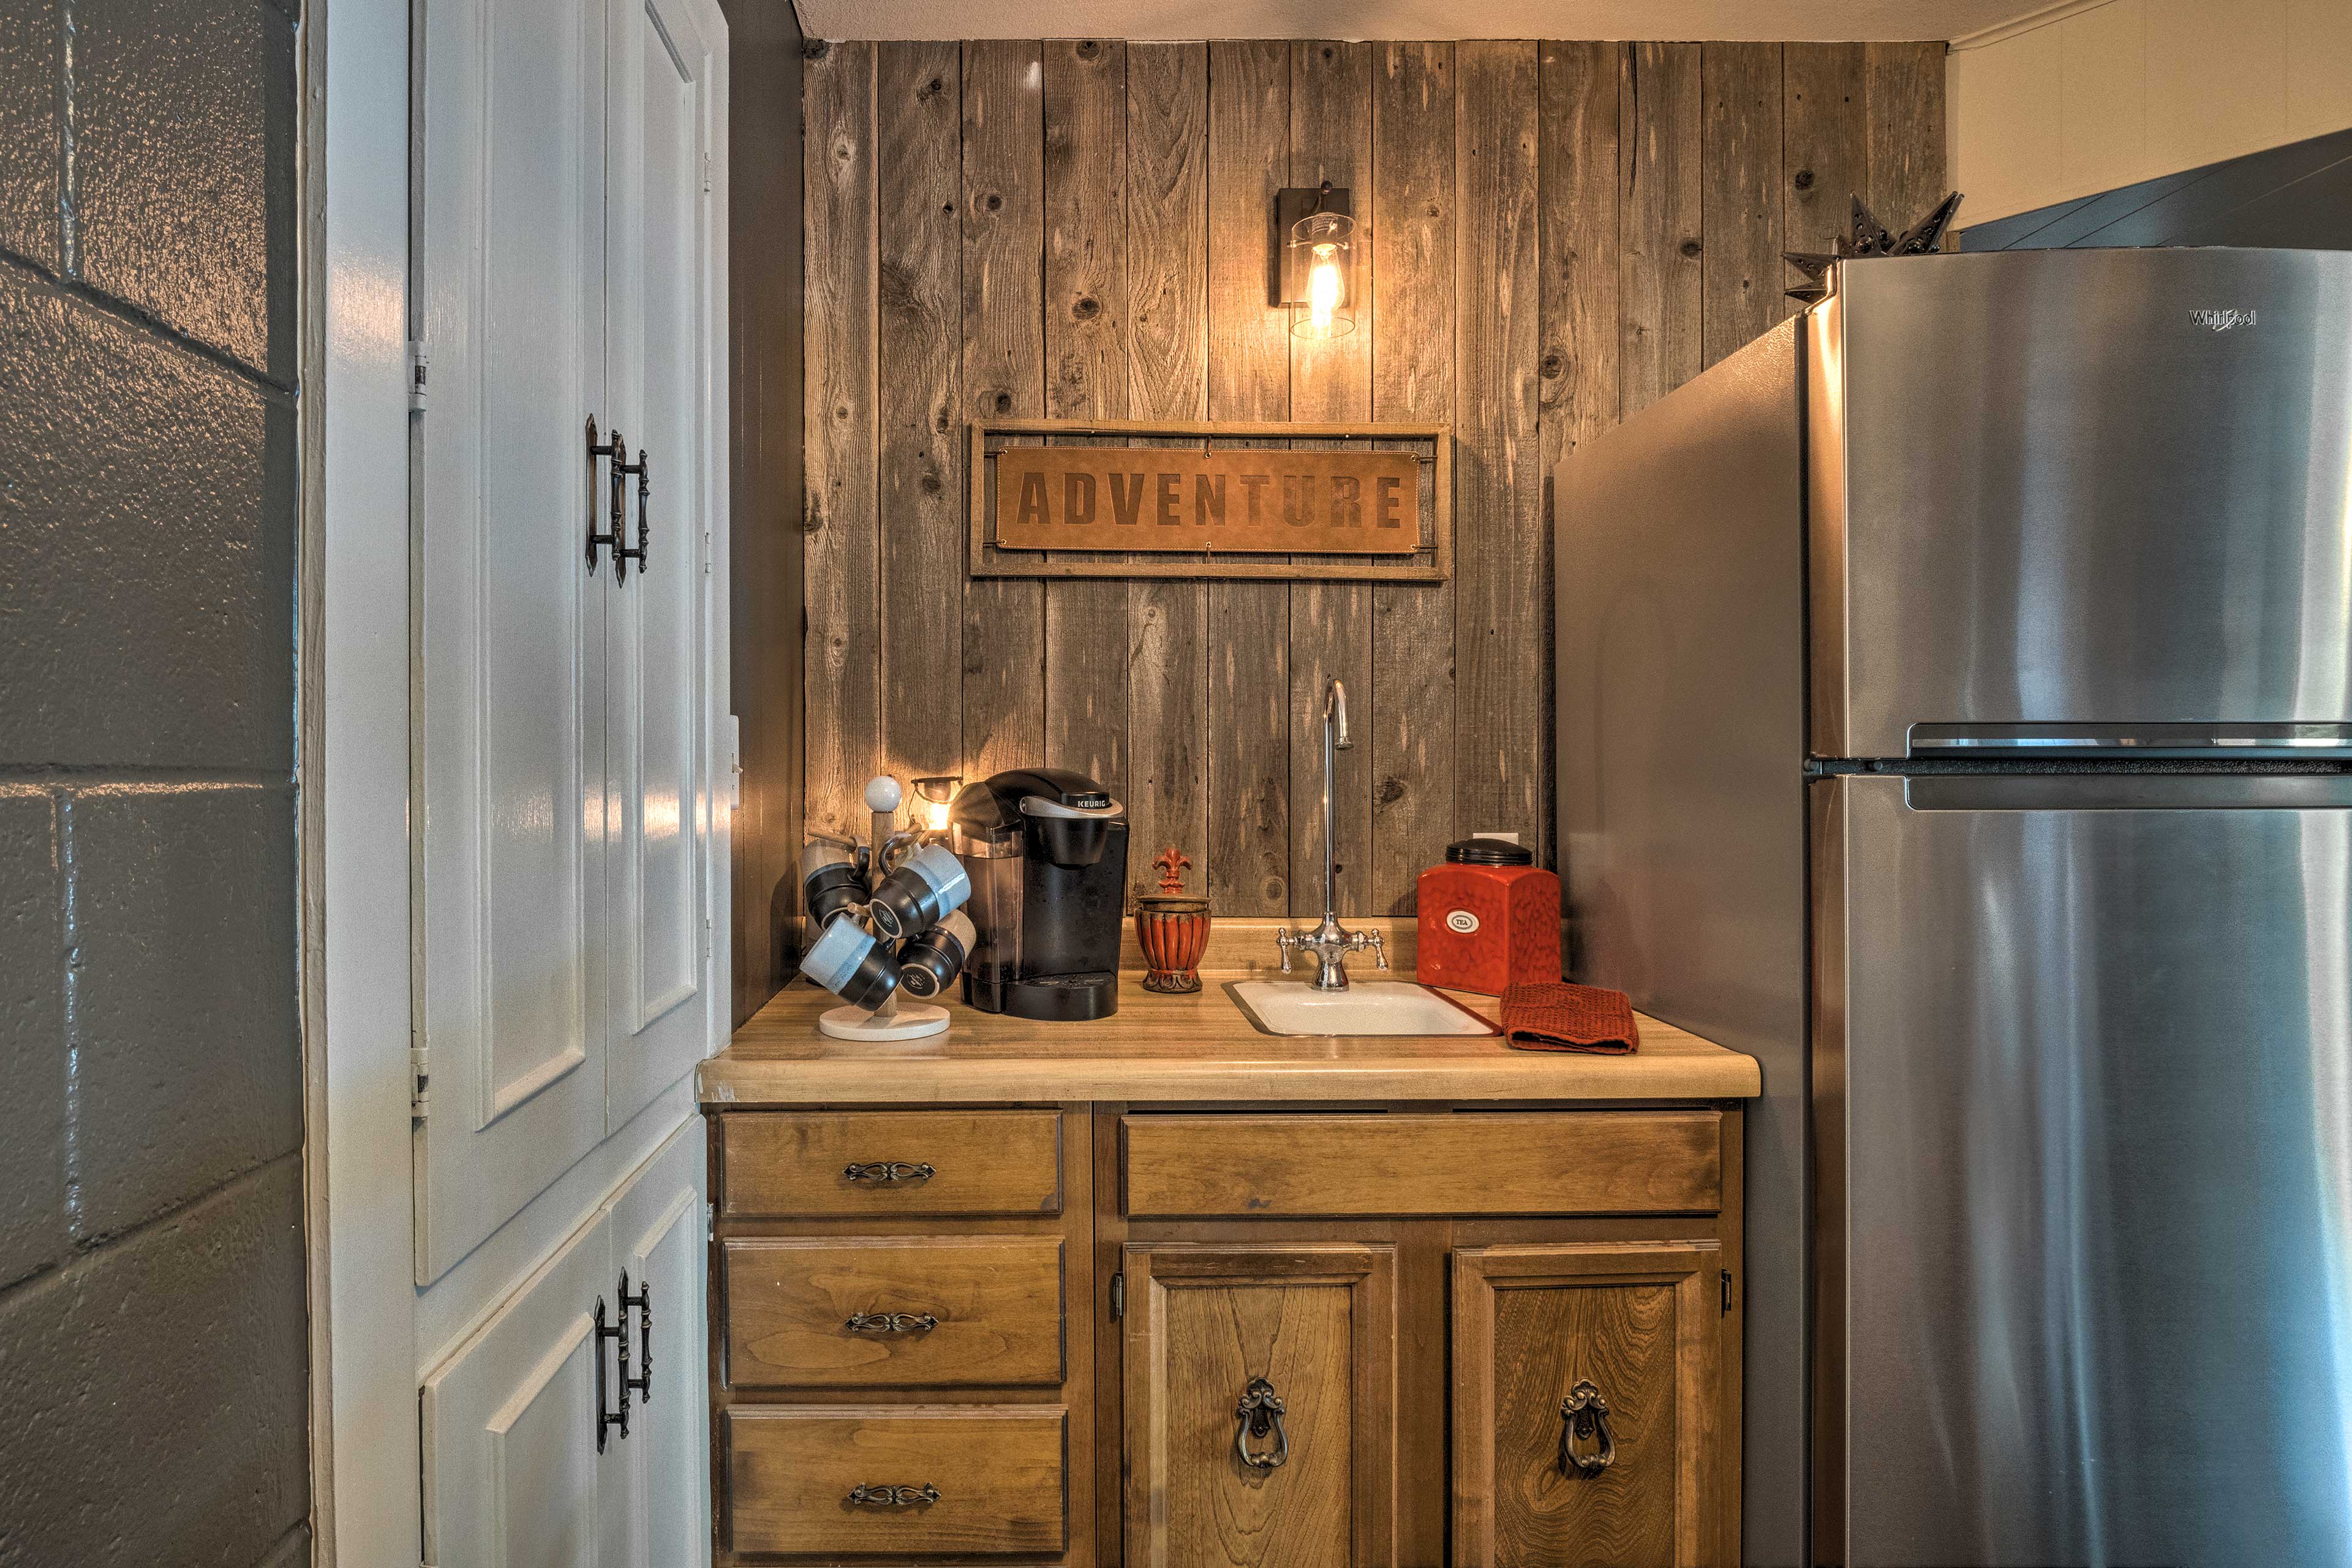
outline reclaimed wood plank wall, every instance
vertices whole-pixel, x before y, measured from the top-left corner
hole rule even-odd
[[[1464,832],[1514,829],[1554,864],[1548,474],[1559,458],[1785,318],[1783,249],[1827,247],[1857,193],[1892,224],[1914,221],[1943,194],[1943,47],[1939,45],[1059,40],[813,44],[805,68],[807,820],[812,830],[862,829],[865,779],[1066,765],[1100,778],[1130,811],[1130,884],[1146,891],[1158,847],[1183,846],[1220,913],[1263,916],[1320,910],[1319,716],[1326,677],[1347,682],[1355,749],[1341,755],[1335,810],[1344,914],[1410,913],[1414,877]],[[963,573],[964,430],[974,417],[1031,416],[1443,420],[1455,426],[1456,578],[1446,584],[969,580]],[[1357,261],[1358,331],[1328,346],[1296,340],[1265,298],[1273,192],[1325,179],[1351,187],[1370,241]]]

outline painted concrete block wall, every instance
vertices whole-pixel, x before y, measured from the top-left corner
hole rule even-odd
[[[300,1054],[297,1010],[293,746],[295,539],[295,14],[268,0],[0,0],[0,1568],[170,1563],[273,1568],[309,1561]]]
[[[2352,2],[2333,0],[2074,0],[1978,38],[1957,40],[1947,68],[1953,183],[1969,196],[1959,221],[1977,224],[2352,126]]]

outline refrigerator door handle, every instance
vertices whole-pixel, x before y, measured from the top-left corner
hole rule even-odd
[[[1905,805],[1911,810],[1924,812],[2181,810],[2280,810],[2352,809],[2352,773],[2033,773],[1919,774],[1905,779]]]
[[[2004,721],[1959,723],[1913,723],[1906,731],[1907,753],[1914,758],[1931,757],[2032,761],[2071,757],[2112,761],[2192,758],[2239,760],[2267,759],[2316,760],[2352,759],[2352,722],[2231,722],[2115,723]]]

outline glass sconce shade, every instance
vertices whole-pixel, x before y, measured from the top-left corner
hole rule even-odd
[[[1307,340],[1333,340],[1353,331],[1351,302],[1351,261],[1355,226],[1351,216],[1340,212],[1315,211],[1295,224],[1288,244],[1303,261],[1307,285],[1304,310],[1294,310],[1293,335]]]

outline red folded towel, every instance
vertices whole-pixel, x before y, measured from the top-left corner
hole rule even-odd
[[[1622,992],[1567,983],[1513,984],[1501,996],[1502,1025],[1507,1044],[1519,1048],[1627,1055],[1638,1048],[1638,1027],[1628,996]]]

